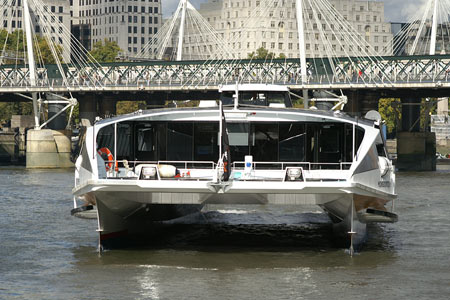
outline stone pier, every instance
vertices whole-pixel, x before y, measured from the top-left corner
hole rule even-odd
[[[73,163],[71,161],[71,147],[70,132],[63,130],[58,131],[49,129],[43,129],[39,130],[28,130],[27,135],[26,158],[26,168],[68,168],[73,167]]]
[[[421,132],[420,123],[420,107],[421,99],[409,97],[407,98],[402,98],[402,125],[401,132],[397,133],[397,162],[396,167],[401,171],[436,171],[436,137],[434,132]]]

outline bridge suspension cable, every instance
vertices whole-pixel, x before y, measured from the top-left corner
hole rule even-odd
[[[192,4],[187,0],[181,0],[177,8],[170,19],[167,20],[161,28],[147,43],[136,56],[135,59],[180,60],[196,60],[232,58],[232,52],[226,42],[221,38],[217,32],[198,12]],[[194,49],[194,51],[183,51],[187,48],[190,50]]]
[[[392,48],[395,55],[424,55],[447,54],[450,52],[450,17],[450,0],[427,0],[417,12],[406,23],[402,24],[400,30],[394,35],[392,40],[388,41],[386,48]]]
[[[45,100],[46,96],[41,93],[32,93],[33,104],[36,121],[36,129],[42,128],[61,113],[70,108],[70,117],[77,102],[73,97],[69,86],[84,85],[81,80],[90,79],[94,85],[103,85],[104,81],[99,80],[99,76],[102,72],[102,67],[88,52],[77,39],[72,36],[71,32],[55,14],[50,10],[48,5],[41,0],[29,0],[20,2],[15,0],[1,0],[0,5],[0,23],[6,29],[0,29],[0,43],[1,47],[0,64],[2,71],[0,75],[0,86],[6,85],[27,88],[38,87],[47,87],[49,99]],[[65,103],[65,107],[50,119],[46,120],[44,104]],[[53,86],[67,86],[67,96],[57,95],[51,95]],[[18,95],[23,96],[20,92]]]
[[[345,82],[350,82],[355,80],[366,81],[389,82],[382,68],[377,67],[377,62],[382,61],[378,53],[341,13],[338,12],[328,0],[299,0],[302,5],[304,32],[303,37],[307,59],[306,66],[308,80],[313,80],[312,76],[320,71],[322,75],[326,76],[328,81],[334,80],[338,77]],[[249,17],[244,20],[240,26],[224,31],[224,37],[229,45],[233,45],[234,54],[237,58],[231,59],[236,65],[240,65],[242,60],[246,58],[239,54],[240,49],[252,32],[262,31],[263,39],[267,37],[271,41],[276,41],[275,34],[281,39],[287,29],[287,16],[292,16],[293,10],[297,5],[296,0],[279,1],[275,0],[261,0],[258,5],[249,12]],[[205,61],[204,64],[211,64],[217,67],[217,72],[225,62],[229,65],[231,61],[225,57],[222,59]],[[194,86],[204,84],[204,78],[200,82],[198,74],[193,73],[190,78],[185,84]],[[253,77],[256,82],[259,78],[261,83],[267,83],[270,78],[256,73]],[[268,50],[264,61],[269,64],[276,56]],[[239,70],[234,69],[235,81],[242,81],[244,77],[240,76]],[[302,70],[291,70],[294,77],[301,76]],[[275,42],[271,42],[270,49],[276,48]],[[217,80],[217,78],[211,77],[205,81]],[[296,48],[300,50],[297,38]],[[278,16],[274,16],[274,11],[279,12]],[[251,61],[256,58],[254,56],[250,56]],[[296,58],[301,58],[300,53]]]

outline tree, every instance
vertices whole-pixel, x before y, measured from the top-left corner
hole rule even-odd
[[[98,41],[98,42],[94,44],[93,48],[90,52],[91,55],[99,62],[114,62],[118,54],[121,50],[121,49],[115,41],[110,41],[106,39],[103,41]]]
[[[400,99],[394,98],[383,98],[379,100],[379,112],[382,118],[385,122],[387,129],[387,131],[390,135],[397,127],[397,119],[401,119],[401,104]]]
[[[275,58],[275,54],[269,51],[263,47],[261,47],[256,50],[256,53],[254,52],[249,53],[248,56],[249,59],[273,59]]]
[[[25,35],[22,30],[16,30],[10,33],[3,29],[0,29],[0,52],[6,51],[6,58],[2,59],[2,64],[14,64],[16,63],[23,64],[24,54],[26,50],[26,44]],[[11,116],[16,114],[23,115],[28,115],[33,113],[32,103],[28,100],[23,102],[8,102],[0,103],[0,120],[7,120],[11,119]],[[38,55],[37,63],[41,62],[45,64],[51,64],[56,62],[52,52],[45,38],[39,35],[36,35],[36,39],[37,43],[33,43],[34,49],[34,53]],[[55,45],[55,50],[58,55],[59,62],[63,59],[61,55],[62,51],[61,46]]]
[[[26,44],[25,35],[22,30],[17,30],[10,33],[3,29],[0,29],[0,51],[3,51],[3,49],[8,53],[9,58],[3,60],[3,63],[7,64],[11,64],[16,63],[15,57],[20,60],[24,59],[24,53],[26,50]],[[52,64],[56,63],[55,57],[48,44],[46,39],[40,35],[36,35],[37,43],[33,43],[35,56],[39,56],[39,59],[36,59],[37,63],[41,62],[45,64]],[[61,61],[62,59],[61,52],[62,54],[62,47],[59,45],[54,45],[54,49],[58,55],[58,60]]]

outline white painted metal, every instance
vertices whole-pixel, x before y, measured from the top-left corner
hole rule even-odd
[[[430,52],[429,50],[430,55],[435,55],[436,47],[436,43],[437,27],[438,17],[437,13],[439,0],[434,0],[434,6],[433,17],[432,28],[430,46]]]
[[[183,2],[182,5],[182,9],[181,14],[182,12],[181,19],[179,29],[178,45],[177,50],[177,61],[181,61],[182,59],[182,54],[183,42],[185,27],[186,12],[187,6],[187,0],[180,0]]]
[[[34,57],[32,38],[32,27],[28,2],[28,0],[23,0],[24,14],[24,21],[27,44],[27,55],[29,68],[30,78],[30,84],[33,88],[36,84],[36,69]],[[37,97],[36,93],[32,93],[33,103],[33,110],[35,123],[34,127],[37,131],[39,128],[39,122],[40,124]]]

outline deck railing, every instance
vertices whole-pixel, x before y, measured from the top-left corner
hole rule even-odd
[[[158,161],[137,161],[119,160],[115,161],[108,161],[104,163],[108,170],[106,178],[130,178],[138,179],[139,175],[135,173],[137,165],[170,165],[176,167],[179,172],[179,176],[171,178],[161,178],[158,173],[157,180],[212,180],[217,169],[217,163],[212,161],[174,161],[170,160]],[[252,162],[251,170],[256,172],[265,170],[276,171],[284,171],[288,168],[301,168],[305,171],[323,170],[338,171],[349,170],[352,162],[327,163],[297,162]],[[231,172],[236,171],[241,171],[245,170],[245,162],[241,161],[236,161],[232,163]],[[118,168],[112,168],[117,163]]]

